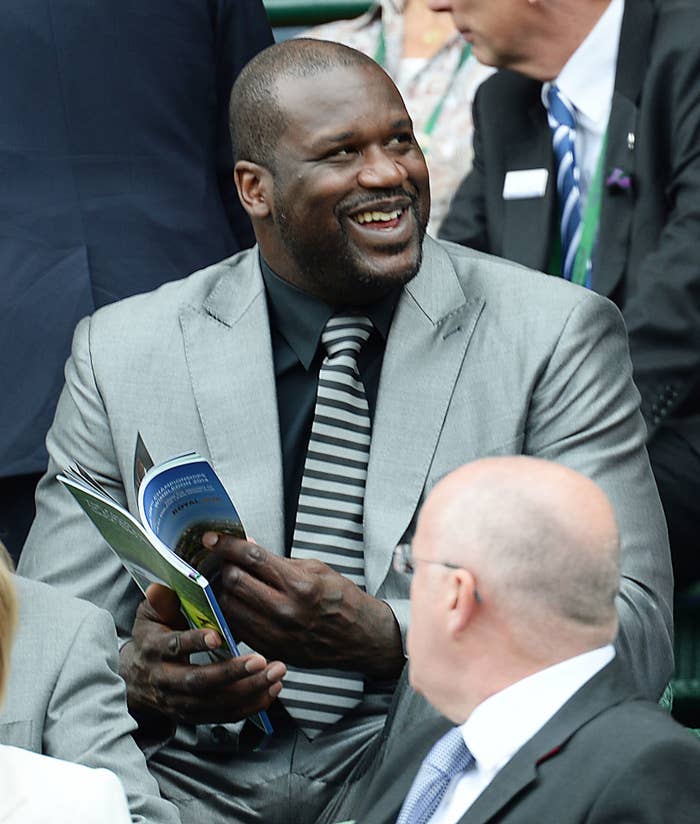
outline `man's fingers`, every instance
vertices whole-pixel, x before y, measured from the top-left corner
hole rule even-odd
[[[269,706],[282,689],[281,680],[286,673],[286,666],[280,662],[267,663],[263,657],[256,654],[208,665],[194,666],[178,663],[166,663],[152,674],[153,687],[161,695],[165,710],[169,716],[193,723],[208,723],[240,720]]]
[[[185,672],[178,664],[164,665],[159,676],[158,688],[195,696],[212,695],[223,690],[232,689],[238,684],[242,684],[245,691],[264,692],[274,684],[280,682],[286,673],[286,666],[280,662],[267,663],[262,656],[254,654],[230,659],[226,661],[188,667]]]
[[[214,532],[208,532],[203,535],[202,544],[216,554],[225,569],[225,564],[232,564],[247,571],[256,578],[272,587],[280,589],[284,580],[285,570],[288,560],[277,556],[267,551],[255,543],[237,538],[233,536]]]
[[[176,593],[169,588],[161,584],[153,583],[146,589],[146,595],[148,603],[163,624],[173,628],[180,628],[186,626],[186,622],[181,612],[179,599]]]
[[[134,626],[134,640],[138,642],[140,653],[145,659],[154,663],[161,661],[181,661],[193,653],[218,649],[221,645],[221,638],[217,632],[211,629],[173,630],[158,621],[149,618],[147,613],[150,608],[149,602],[144,602],[137,611],[137,619]],[[150,619],[150,623],[144,622]]]

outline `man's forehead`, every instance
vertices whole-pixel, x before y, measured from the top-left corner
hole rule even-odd
[[[380,67],[368,63],[348,66],[339,66],[312,74],[297,76],[284,75],[277,80],[277,90],[278,103],[288,120],[301,125],[337,115],[346,116],[349,110],[358,110],[375,107],[379,99],[383,108],[390,108],[395,119],[398,113],[405,113],[405,105],[393,83]]]

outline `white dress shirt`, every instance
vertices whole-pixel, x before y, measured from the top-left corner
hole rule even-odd
[[[6,745],[0,747],[0,824],[131,824],[132,820],[121,783],[115,774],[105,769],[95,769]]]
[[[614,88],[619,42],[625,0],[612,0],[592,30],[569,59],[554,81],[562,93],[573,105],[576,111],[577,125],[575,145],[576,153],[576,162],[580,172],[581,207],[585,208],[587,196],[596,168],[610,113]],[[542,97],[545,107],[550,83],[546,82],[542,89]]]
[[[453,778],[440,805],[430,820],[430,824],[456,824],[501,769],[525,743],[531,739],[582,686],[614,658],[615,653],[612,644],[566,660],[523,679],[490,697],[479,705],[461,727],[465,742],[475,758],[475,768]]]

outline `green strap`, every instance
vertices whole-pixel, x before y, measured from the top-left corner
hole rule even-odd
[[[422,134],[428,141],[434,130],[443,108],[447,97],[450,92],[455,79],[458,73],[471,54],[471,44],[465,43],[462,49],[458,63],[447,86],[445,91],[437,103],[428,119]],[[386,44],[383,26],[380,24],[380,31],[378,43],[374,59],[380,66],[385,67],[386,53]],[[425,154],[428,150],[428,145],[420,146]]]
[[[471,44],[466,43],[462,49],[459,60],[449,84],[446,90],[436,105],[427,122],[424,133],[429,136],[432,134],[444,106],[444,104],[457,74],[469,57],[471,53]]]
[[[582,234],[574,263],[571,282],[591,288],[591,262],[599,224],[602,199],[602,182],[607,143],[607,131],[603,139],[594,176],[590,186],[583,218]]]
[[[380,66],[385,67],[386,53],[386,44],[383,26],[380,22],[380,31],[377,49],[374,56],[374,59]]]

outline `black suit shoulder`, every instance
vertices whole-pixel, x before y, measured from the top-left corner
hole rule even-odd
[[[500,113],[509,117],[519,112],[525,102],[535,102],[540,98],[541,83],[511,70],[501,69],[494,74],[481,84],[477,90],[475,97],[475,106],[478,105],[480,111],[496,114]]]

